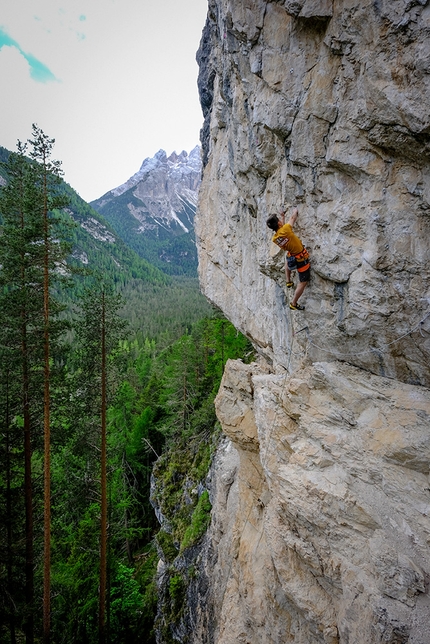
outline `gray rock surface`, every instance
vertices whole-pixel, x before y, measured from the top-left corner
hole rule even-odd
[[[430,598],[428,593],[430,529],[429,471],[430,451],[430,390],[373,375],[363,378],[362,370],[339,362],[313,364],[293,376],[269,374],[257,364],[247,366],[231,360],[227,367],[217,399],[217,414],[239,454],[239,465],[229,509],[216,500],[211,545],[219,554],[209,582],[214,584],[212,600],[216,618],[214,642],[225,644],[234,642],[367,643],[429,643]],[[255,427],[258,432],[253,445],[248,444]],[[219,478],[225,477],[227,470],[220,470]]]
[[[206,598],[213,619],[202,630],[202,615],[196,617],[195,643],[430,644],[430,499],[429,495],[430,369],[429,215],[430,211],[430,4],[426,0],[324,1],[209,0],[208,18],[198,56],[200,67],[199,84],[205,120],[202,135],[204,170],[196,222],[200,279],[203,291],[253,343],[259,354],[258,364],[228,363],[217,401],[217,414],[238,455],[239,465],[224,508],[214,482],[212,527],[207,536],[211,566],[202,564],[211,589]],[[282,254],[273,244],[265,222],[268,214],[296,204],[300,210],[296,229],[312,255],[312,281],[302,298],[307,310],[301,313],[289,310]],[[226,472],[219,466],[217,475],[221,481]]]
[[[411,383],[429,385],[430,307],[428,252],[430,200],[429,142],[430,138],[430,7],[427,2],[252,2],[210,1],[208,20],[198,57],[201,65],[200,84],[205,121],[202,133],[203,155],[206,161],[196,222],[201,282],[204,292],[253,341],[265,358],[284,369],[296,361],[289,354],[293,333],[306,325],[306,331],[296,341],[310,361],[340,358],[376,373]],[[298,232],[312,255],[313,281],[303,300],[306,305],[306,316],[288,315],[281,252],[275,253],[265,223],[267,215],[293,203],[299,206]]]

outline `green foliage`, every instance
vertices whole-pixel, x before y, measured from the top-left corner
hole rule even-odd
[[[141,258],[120,239],[106,220],[96,211],[79,197],[75,191],[64,182],[63,189],[68,198],[69,203],[67,212],[72,221],[77,225],[71,230],[69,240],[73,247],[72,258],[75,265],[81,265],[84,259],[86,268],[103,276],[105,280],[116,284],[122,288],[132,279],[139,279],[149,284],[168,284],[168,279],[162,272],[145,260]],[[83,283],[88,284],[84,278]]]
[[[61,642],[88,642],[92,644],[98,642],[97,625],[98,597],[98,572],[97,519],[98,507],[94,505],[80,522],[78,531],[73,540],[73,545],[68,560],[55,565],[53,579],[53,587],[56,598],[53,616],[53,630]],[[136,566],[128,566],[116,557],[110,559],[109,570],[110,585],[109,620],[110,638],[112,642],[141,642],[141,632],[150,632],[153,626],[156,604],[156,589],[155,578],[157,559],[156,549],[150,546],[141,557]],[[156,641],[152,636],[147,639],[148,644]]]
[[[61,517],[57,516],[53,526],[53,531],[56,536],[52,572],[52,591],[57,600],[53,603],[52,626],[54,637],[58,634],[60,641],[69,642],[85,641],[89,633],[97,632],[98,586],[98,524],[99,507],[98,503],[93,502],[86,509],[82,508],[76,524],[69,522],[65,523],[66,516]]]
[[[212,458],[214,444],[214,440],[211,442],[204,440],[199,442],[197,451],[193,460],[190,473],[194,480],[203,481],[208,472]],[[217,439],[219,434],[218,428],[214,427],[212,435],[212,439]],[[215,418],[212,415],[214,413],[213,406],[213,400],[211,403],[211,419]],[[197,419],[197,428],[200,429],[201,425],[200,419]],[[205,411],[209,406],[207,401],[204,406]]]
[[[147,400],[154,413],[153,421],[167,441],[161,456],[154,465],[154,497],[171,528],[171,536],[179,551],[195,542],[204,533],[205,496],[200,495],[201,503],[193,521],[193,515],[199,500],[197,489],[204,483],[219,436],[214,407],[214,399],[219,387],[225,363],[229,358],[251,358],[253,354],[248,341],[224,318],[216,316],[199,321],[190,332],[160,354],[154,364],[154,373],[156,380],[150,379],[146,388]],[[174,554],[170,549],[169,561]]]
[[[62,235],[62,222],[56,211],[66,205],[66,200],[58,189],[60,185],[60,163],[50,158],[54,141],[33,125],[33,140],[29,141],[31,161],[26,158],[27,144],[18,143],[18,152],[9,155],[2,168],[7,181],[0,194],[0,210],[3,227],[0,248],[0,308],[2,312],[2,323],[0,327],[0,354],[2,359],[0,383],[7,410],[0,420],[2,434],[7,433],[9,445],[17,448],[21,464],[21,483],[25,499],[21,520],[16,517],[11,504],[15,482],[10,454],[5,455],[7,464],[5,485],[1,489],[1,496],[6,499],[7,551],[7,595],[10,599],[8,620],[12,638],[16,627],[25,631],[27,639],[33,641],[35,620],[39,617],[35,609],[35,588],[42,576],[35,553],[41,542],[40,522],[36,523],[32,518],[40,511],[44,499],[45,525],[49,527],[49,493],[43,494],[35,476],[37,464],[41,462],[41,445],[43,435],[45,440],[45,457],[43,465],[46,483],[50,481],[46,465],[50,451],[49,435],[52,426],[49,415],[54,387],[58,386],[56,357],[61,349],[59,337],[64,329],[64,323],[59,316],[62,307],[53,293],[52,285],[61,282],[65,258],[69,249]],[[15,536],[21,533],[25,525],[24,548],[21,541],[19,558],[15,554],[12,545]],[[16,435],[20,434],[21,445],[12,440],[12,430],[15,417],[19,418]],[[50,530],[45,529],[45,552],[50,552],[49,540]],[[0,588],[4,587],[3,569],[0,565]],[[19,586],[12,581],[16,572]],[[21,564],[25,552],[24,572]],[[48,603],[44,602],[45,614]],[[45,574],[47,588],[49,580]]]
[[[156,574],[159,556],[156,549],[152,541],[144,550],[142,554],[136,559],[136,577],[142,590],[142,598],[141,613],[142,615],[140,633],[145,633],[145,644],[155,644],[154,622],[157,609],[157,595]]]
[[[175,622],[180,615],[184,602],[185,597],[184,594],[185,588],[185,584],[182,575],[176,574],[170,578],[169,583],[169,593],[171,601],[172,613],[172,617]]]
[[[0,147],[0,177],[2,177],[5,181],[7,177],[7,173],[4,166],[7,162],[9,158],[10,154],[9,150],[1,146]],[[1,185],[1,180],[0,183]]]
[[[178,549],[175,547],[174,542],[172,535],[164,530],[160,530],[157,534],[156,538],[159,545],[163,552],[163,556],[168,563],[172,563],[178,554]]]
[[[176,340],[191,329],[191,327],[203,318],[211,315],[212,309],[199,290],[198,279],[190,277],[172,276],[166,284],[152,284],[136,279],[127,283],[122,290],[125,303],[123,315],[129,322],[134,333],[139,340],[139,344],[143,345],[146,339],[157,340],[158,348],[163,348]]]
[[[157,607],[157,548],[162,550],[171,575],[168,591],[170,606],[165,633],[169,642],[169,623],[179,620],[192,570],[180,574],[173,568],[179,554],[199,542],[209,524],[211,508],[205,482],[219,434],[213,403],[227,358],[252,358],[250,343],[225,319],[212,311],[198,289],[197,279],[186,276],[168,276],[142,259],[118,240],[107,222],[79,198],[66,183],[55,183],[61,199],[51,205],[61,205],[65,194],[70,201],[67,211],[54,209],[49,216],[61,249],[72,246],[68,266],[83,267],[79,259],[85,257],[94,274],[82,272],[75,277],[74,287],[58,273],[50,295],[56,316],[53,327],[51,423],[52,537],[52,641],[61,644],[97,643],[100,545],[100,359],[99,342],[100,298],[88,288],[95,284],[111,284],[107,345],[108,358],[107,461],[108,535],[107,568],[107,625],[111,642],[156,644],[153,628]],[[0,249],[0,303],[3,311],[0,332],[0,430],[4,440],[0,445],[0,610],[5,625],[0,628],[0,641],[11,641],[14,628],[17,641],[22,641],[25,616],[25,575],[23,434],[30,421],[32,441],[33,502],[37,518],[41,512],[43,459],[42,434],[43,391],[41,378],[43,301],[37,284],[40,277],[40,240],[43,235],[35,213],[26,200],[12,207],[11,192],[24,183],[30,196],[38,188],[32,165],[22,154],[14,157],[0,149],[0,157],[11,161],[7,174],[10,186],[1,190],[2,242]],[[22,338],[18,337],[24,304],[28,323],[29,395],[33,411],[29,420],[22,407]],[[42,529],[38,520],[34,534],[36,606],[41,602]],[[150,501],[152,473],[154,483],[153,498],[168,523],[160,530]],[[26,212],[26,226],[19,226],[21,212]],[[122,292],[124,304],[120,310],[117,293]],[[59,300],[68,307],[62,313]],[[67,316],[70,331],[63,324]]]
[[[214,398],[218,390],[226,360],[241,358],[247,361],[254,357],[250,343],[227,320],[215,313],[212,317],[201,320],[176,342],[154,357],[152,373],[147,374],[146,383],[142,398],[153,413],[151,421],[166,438],[162,454],[154,464],[152,497],[163,517],[166,527],[158,532],[157,541],[167,565],[170,577],[165,594],[161,597],[158,609],[157,625],[163,642],[175,642],[174,633],[183,617],[187,588],[196,575],[196,569],[187,555],[188,569],[184,569],[182,556],[201,540],[210,523],[211,505],[205,483],[213,455],[217,446],[220,432],[214,410]]]
[[[211,313],[211,308],[200,292],[194,269],[178,272],[184,276],[166,275],[168,263],[164,262],[162,270],[140,256],[118,236],[106,219],[87,203],[65,182],[61,180],[57,191],[68,200],[67,210],[55,212],[62,238],[72,247],[67,265],[77,273],[72,290],[58,282],[55,290],[59,300],[65,304],[69,310],[73,310],[75,298],[80,296],[94,281],[94,277],[115,285],[116,290],[122,293],[124,300],[123,316],[131,325],[134,334],[139,337],[139,342],[143,344],[146,338],[161,340],[166,345],[181,336],[193,324]],[[0,160],[9,160],[11,153],[0,147]],[[167,242],[173,244],[187,243],[181,236]],[[0,162],[0,176],[8,176]],[[187,250],[177,248],[179,254]],[[2,219],[0,211],[0,224]]]
[[[143,603],[142,596],[142,590],[139,583],[135,578],[134,568],[126,566],[122,563],[118,563],[111,585],[110,592],[110,635],[111,641],[131,641],[130,636],[137,633],[140,625],[142,608]]]
[[[181,549],[183,550],[195,544],[203,535],[205,533],[210,522],[210,513],[212,507],[209,498],[209,494],[207,490],[205,490],[200,497],[191,518],[191,523],[185,532],[181,545]]]

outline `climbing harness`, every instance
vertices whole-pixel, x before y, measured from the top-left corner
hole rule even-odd
[[[289,256],[295,258],[297,265],[297,270],[299,273],[304,272],[310,268],[309,254],[306,248],[304,246],[302,250],[299,254],[293,254],[289,253]]]

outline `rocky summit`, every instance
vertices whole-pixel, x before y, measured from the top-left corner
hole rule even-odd
[[[176,267],[182,267],[184,272],[196,270],[196,254],[194,240],[194,220],[201,177],[201,153],[200,146],[196,146],[189,154],[185,150],[178,154],[174,152],[168,157],[164,150],[159,150],[154,157],[145,159],[138,172],[123,184],[113,189],[90,204],[106,218],[122,238],[143,257],[165,270],[170,264],[174,273]]]
[[[198,558],[200,579],[190,588],[180,641],[220,644],[429,644],[430,640],[430,421],[430,334],[429,248],[430,244],[430,3],[426,0],[281,0],[211,0],[198,57],[200,67],[199,86],[204,119],[202,138],[204,169],[196,221],[200,281],[203,291],[253,343],[259,359],[252,365],[229,361],[215,405],[225,436],[214,461],[210,477],[212,523]],[[290,292],[285,286],[284,253],[273,244],[265,221],[269,214],[298,205],[296,230],[310,252],[312,278],[300,301],[306,306],[303,312],[289,310]]]

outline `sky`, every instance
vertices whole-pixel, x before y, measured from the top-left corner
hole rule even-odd
[[[195,59],[207,13],[207,0],[3,0],[0,12],[0,86],[2,90],[0,113],[0,145],[14,151],[17,140],[26,141],[30,136],[34,122],[50,137],[55,139],[53,158],[61,160],[65,180],[88,202],[123,183],[139,169],[143,160],[161,149],[170,152],[191,151],[199,142],[199,133],[203,120],[198,98],[197,83],[198,68]]]

